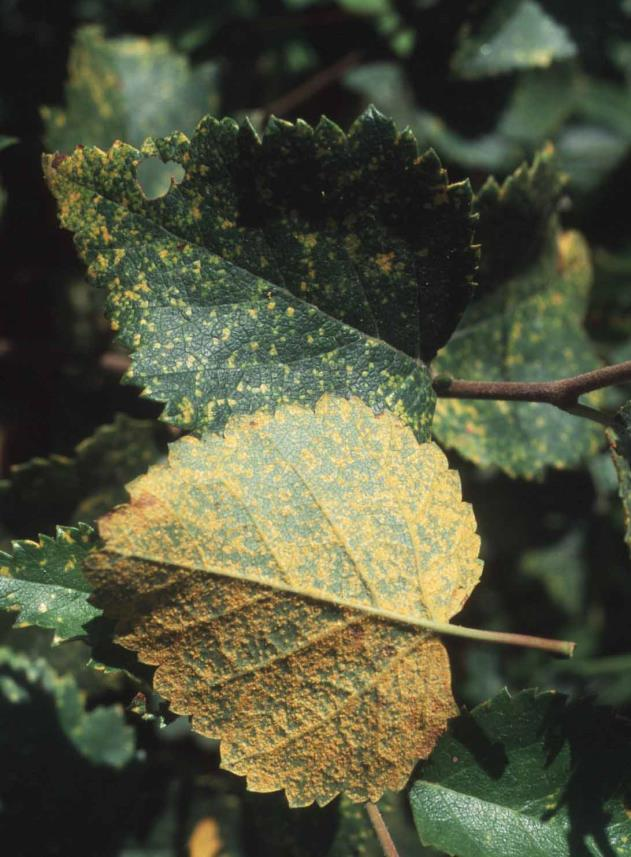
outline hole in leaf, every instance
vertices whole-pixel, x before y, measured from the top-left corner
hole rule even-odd
[[[172,177],[176,183],[180,183],[185,174],[184,168],[179,164],[173,161],[162,162],[159,158],[153,157],[140,162],[136,170],[136,177],[145,196],[150,199],[156,199],[166,194],[169,189]]]

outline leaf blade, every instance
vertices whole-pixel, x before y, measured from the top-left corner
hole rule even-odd
[[[162,418],[188,428],[220,430],[232,412],[248,413],[290,402],[313,404],[325,393],[356,394],[378,411],[390,407],[407,420],[422,440],[427,438],[435,400],[425,360],[449,336],[468,299],[475,257],[471,244],[470,192],[467,185],[450,185],[434,154],[420,156],[410,133],[399,134],[377,111],[366,111],[347,135],[325,119],[314,129],[304,123],[271,123],[261,142],[248,126],[205,118],[190,142],[182,134],[146,143],[142,152],[121,144],[104,153],[92,149],[76,150],[71,158],[47,157],[44,166],[49,185],[60,203],[61,224],[76,232],[76,242],[94,278],[109,290],[108,311],[122,341],[135,352],[128,380],[143,386],[144,394],[168,404]],[[188,171],[184,180],[161,200],[146,201],[134,181],[136,163],[155,153],[182,163]]]
[[[119,619],[120,642],[159,666],[155,682],[177,711],[193,713],[196,729],[222,739],[222,765],[248,778],[249,787],[263,792],[285,787],[291,804],[326,803],[342,789],[355,800],[376,799],[386,788],[401,788],[416,758],[428,752],[453,708],[445,650],[439,640],[426,631],[372,616],[371,608],[397,608],[402,617],[431,616],[444,620],[460,608],[481,572],[471,510],[461,502],[457,475],[448,470],[443,454],[431,444],[418,445],[412,434],[389,413],[377,418],[361,403],[328,398],[313,413],[295,407],[229,423],[225,440],[212,435],[173,444],[171,468],[159,467],[130,486],[131,503],[100,523],[106,549],[88,562],[88,576],[96,589],[96,601]],[[425,728],[411,736],[411,724],[420,720]]]
[[[583,325],[593,275],[587,243],[577,231],[560,232],[555,208],[563,185],[554,166],[552,149],[539,154],[531,167],[522,166],[500,186],[491,178],[481,190],[477,203],[480,214],[479,233],[483,240],[478,299],[471,304],[454,336],[434,362],[435,371],[466,379],[523,381],[552,380],[592,370],[600,363]],[[546,404],[474,400],[440,399],[433,428],[438,440],[480,466],[498,466],[512,477],[539,478],[547,467],[570,468],[597,451],[603,435],[597,426]]]
[[[512,696],[506,690],[452,722],[411,791],[411,805],[421,841],[443,850],[467,857],[505,857],[509,855],[564,857],[583,852],[592,854],[623,853],[631,824],[625,808],[625,794],[628,789],[628,730],[607,712],[587,701],[571,702],[561,694],[528,690]]]
[[[18,610],[17,622],[21,625],[33,625],[54,630],[57,639],[61,640],[85,635],[85,624],[101,614],[100,610],[87,602],[91,589],[83,573],[83,561],[98,541],[94,530],[85,523],[75,527],[58,527],[55,539],[43,535],[38,543],[27,541],[17,541],[13,543],[13,554],[0,552],[0,562],[2,569],[0,576],[0,609]]]

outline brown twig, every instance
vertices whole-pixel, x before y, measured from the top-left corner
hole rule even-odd
[[[399,857],[399,854],[381,813],[378,807],[372,801],[365,804],[368,816],[372,824],[377,837],[384,853],[385,857]]]
[[[552,381],[521,382],[462,380],[439,376],[434,379],[435,390],[440,397],[474,399],[541,402],[552,404],[562,408],[575,404],[581,395],[609,386],[631,382],[631,360],[570,377]]]
[[[349,70],[360,62],[364,56],[364,52],[359,50],[353,50],[332,64],[324,68],[291,90],[265,106],[262,111],[265,118],[274,115],[279,117],[288,113],[296,107],[339,79]]]
[[[580,396],[602,388],[631,382],[631,360],[604,367],[572,377],[551,381],[523,382],[463,380],[440,375],[434,376],[433,385],[438,397],[463,399],[519,401],[551,404],[567,412],[610,427],[613,416],[578,402]],[[106,352],[100,357],[100,365],[107,371],[121,374],[129,368],[130,360],[124,353]]]
[[[610,424],[610,419],[607,415],[579,403],[579,397],[590,392],[607,387],[631,382],[631,360],[570,377],[552,381],[519,382],[464,380],[440,376],[434,378],[434,389],[439,397],[448,398],[536,402],[550,404],[567,411],[606,424]]]
[[[124,374],[131,367],[131,361],[128,355],[121,352],[110,351],[106,351],[99,357],[99,363],[102,369],[113,374]]]

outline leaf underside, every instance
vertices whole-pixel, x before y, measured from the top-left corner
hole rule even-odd
[[[221,430],[232,413],[250,413],[289,402],[312,405],[326,393],[358,396],[377,411],[393,409],[412,427],[420,440],[427,440],[435,401],[426,363],[448,339],[469,299],[476,255],[471,243],[470,189],[467,183],[451,185],[432,151],[420,156],[412,132],[397,133],[393,123],[369,108],[346,134],[325,118],[315,127],[271,120],[261,141],[248,124],[239,127],[231,120],[202,119],[190,141],[182,134],[146,142],[141,151],[119,142],[107,152],[81,147],[70,156],[45,157],[46,178],[59,203],[62,225],[75,232],[76,244],[94,279],[108,291],[108,313],[121,341],[134,352],[127,381],[142,386],[146,396],[166,403],[162,418],[185,428]],[[155,155],[182,164],[186,177],[163,198],[146,200],[134,176],[140,160]]]
[[[435,444],[418,445],[411,431],[388,413],[376,418],[362,402],[325,397],[314,412],[293,406],[269,414],[230,421],[224,437],[184,438],[172,445],[169,463],[155,467],[129,486],[131,502],[100,521],[106,549],[89,557],[86,573],[95,590],[95,602],[118,620],[118,641],[158,668],[154,684],[178,713],[192,714],[196,731],[221,739],[222,766],[248,778],[248,787],[259,792],[285,788],[290,805],[325,804],[342,791],[355,801],[376,800],[386,788],[401,789],[418,757],[426,756],[454,710],[447,657],[441,640],[412,623],[428,618],[445,622],[461,607],[479,578],[478,539],[470,506],[462,502],[458,477]]]

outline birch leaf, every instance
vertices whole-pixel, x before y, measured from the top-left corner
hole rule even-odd
[[[129,36],[106,38],[101,27],[88,25],[78,29],[70,54],[67,82],[65,86],[66,109],[46,106],[41,108],[46,134],[46,145],[49,149],[70,152],[79,144],[108,148],[116,140],[124,140],[138,147],[147,137],[165,135],[178,128],[189,134],[202,114],[216,111],[218,106],[218,66],[212,63],[204,63],[191,68],[187,58],[176,52],[163,37],[146,38]],[[169,172],[157,159],[151,159],[143,167],[143,187],[150,197],[158,196],[166,191],[169,185]],[[181,171],[180,165],[172,165],[171,175],[176,179]]]
[[[631,551],[631,402],[627,402],[617,413],[614,425],[607,433],[613,460],[618,478],[619,494],[623,506],[625,526],[625,539]]]
[[[411,790],[410,802],[421,842],[447,854],[462,857],[615,857],[628,856],[631,831],[629,800],[631,755],[628,722],[587,700],[572,701],[560,693],[527,690],[512,696],[505,690],[451,723]]]
[[[215,111],[218,106],[218,68],[209,62],[191,69],[186,57],[175,52],[164,38],[124,37],[106,38],[101,27],[89,25],[78,29],[69,59],[69,77],[65,87],[66,109],[44,106],[41,110],[46,132],[46,144],[49,149],[70,152],[78,144],[108,147],[119,138],[139,147],[146,137],[165,135],[178,128],[189,134],[202,114]]]
[[[459,76],[466,79],[474,79],[508,73],[516,70],[534,68],[548,68],[556,61],[568,59],[576,55],[577,49],[567,30],[549,15],[539,3],[532,0],[499,0],[476,34],[471,35],[466,27],[462,30],[463,39],[452,60],[452,69]]]
[[[435,398],[425,364],[448,339],[469,299],[476,256],[472,246],[469,184],[451,184],[432,151],[420,156],[411,131],[398,132],[391,121],[369,108],[346,134],[325,118],[316,127],[271,120],[261,141],[249,125],[203,118],[190,141],[182,134],[146,142],[140,150],[119,142],[107,152],[94,148],[77,149],[70,157],[46,156],[45,173],[59,204],[62,225],[76,233],[76,244],[94,279],[108,291],[108,312],[122,342],[135,353],[127,381],[143,386],[145,395],[167,404],[162,418],[185,428],[221,430],[232,413],[251,413],[285,403],[314,404],[325,392],[358,396],[376,410],[393,409],[414,429],[419,439],[428,439]],[[185,167],[185,178],[160,199],[147,200],[136,181],[135,171],[143,159],[157,155]]]
[[[90,556],[86,573],[95,591],[95,603],[119,621],[117,641],[157,668],[155,686],[176,713],[191,714],[196,731],[221,740],[222,767],[247,777],[250,789],[265,792],[285,788],[290,805],[325,804],[342,791],[355,801],[377,800],[385,789],[402,789],[416,760],[428,754],[454,710],[447,656],[441,640],[419,624],[428,619],[445,622],[461,608],[482,573],[471,506],[462,502],[458,474],[449,470],[444,454],[432,443],[418,445],[412,432],[389,412],[377,417],[362,402],[325,397],[315,411],[287,405],[272,415],[236,418],[227,425],[225,438],[210,434],[199,440],[189,435],[172,445],[169,462],[155,466],[129,486],[131,503],[115,510],[99,522],[106,549]]]
[[[455,377],[477,380],[535,381],[566,377],[595,369],[600,361],[583,326],[593,274],[587,244],[578,232],[560,232],[555,206],[562,187],[552,161],[552,151],[546,148],[530,167],[521,167],[500,186],[491,178],[476,199],[480,217],[479,235],[482,241],[479,297],[469,307],[452,339],[433,362],[436,371]],[[596,453],[603,440],[600,427],[546,404],[514,402],[440,399],[433,427],[438,440],[481,466],[498,466],[511,476],[539,478],[547,467],[569,468]],[[592,394],[587,401],[598,405],[601,394]]]
[[[14,541],[12,554],[0,552],[0,609],[18,609],[17,625],[33,625],[54,630],[57,639],[62,640],[85,635],[85,624],[100,615],[100,610],[88,603],[90,587],[83,573],[83,563],[89,551],[94,548],[98,541],[94,530],[84,523],[76,527],[58,527],[55,538],[43,535],[39,542],[27,541]]]

